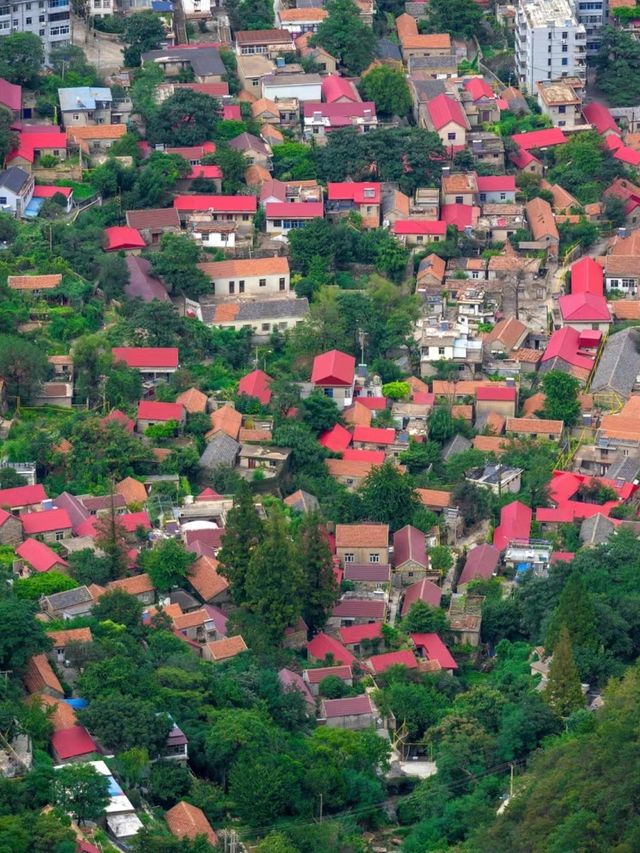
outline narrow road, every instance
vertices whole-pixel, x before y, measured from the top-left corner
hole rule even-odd
[[[102,76],[119,70],[123,65],[123,47],[121,43],[107,39],[105,35],[88,27],[86,21],[76,16],[72,16],[72,43],[84,51],[88,61],[94,66]]]

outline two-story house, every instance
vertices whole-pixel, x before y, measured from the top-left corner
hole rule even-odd
[[[331,397],[340,410],[351,405],[353,401],[355,378],[355,357],[337,350],[333,350],[320,354],[314,358],[311,376],[311,382],[315,390],[319,390],[326,396]]]
[[[290,290],[290,276],[288,259],[283,257],[270,257],[241,260],[233,260],[199,264],[199,268],[211,279],[213,294],[220,297],[239,296],[268,296],[278,294],[287,294]]]
[[[362,565],[371,563],[386,565],[389,561],[389,527],[385,524],[337,524],[335,532],[336,554],[343,566],[352,563]]]
[[[80,126],[111,124],[112,120],[112,94],[110,88],[102,87],[80,86],[81,87],[58,88],[58,95],[62,123],[65,128]]]
[[[20,218],[33,197],[35,181],[32,175],[18,166],[12,166],[0,173],[0,209]]]
[[[349,213],[354,212],[361,216],[363,228],[377,228],[380,224],[381,196],[380,184],[376,182],[360,182],[346,181],[344,182],[329,182],[328,187],[326,210],[328,216],[335,219],[346,217]]]

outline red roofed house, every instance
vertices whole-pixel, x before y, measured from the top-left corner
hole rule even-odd
[[[375,103],[368,100],[368,102],[353,102],[324,104],[316,102],[305,102],[303,111],[304,133],[306,139],[313,139],[319,144],[323,144],[326,140],[326,136],[333,130],[346,127],[353,127],[360,133],[366,133],[378,127],[378,122]]]
[[[571,266],[571,294],[588,293],[597,296],[602,296],[604,292],[604,275],[602,266],[589,256],[584,256]]]
[[[441,241],[446,239],[446,231],[447,223],[444,221],[434,221],[414,219],[395,220],[392,229],[393,235],[405,245],[411,246],[424,244]]]
[[[158,424],[165,424],[171,421],[175,421],[179,427],[183,426],[186,420],[185,410],[182,405],[175,403],[168,403],[153,401],[140,401],[138,405],[136,427],[138,432],[144,433],[148,427]]]
[[[489,385],[490,386],[476,388],[476,417],[480,415],[489,415],[492,411],[504,417],[514,417],[516,412],[517,398],[517,392],[515,387],[504,387]]]
[[[360,654],[363,644],[367,646],[369,650],[373,649],[381,643],[383,639],[382,628],[382,622],[375,622],[363,625],[347,626],[340,628],[338,632],[344,646],[356,654]]]
[[[57,195],[60,195],[64,197],[66,203],[64,206],[65,213],[70,213],[71,211],[73,199],[73,190],[71,187],[59,186],[55,186],[35,185],[33,192],[33,198],[40,198],[45,199],[52,198]]]
[[[386,615],[386,602],[381,599],[357,598],[342,598],[335,606],[327,622],[331,627],[340,627],[363,624],[384,620]]]
[[[35,537],[46,542],[60,541],[72,535],[72,523],[66,509],[51,508],[25,514],[21,518],[25,535]]]
[[[396,431],[392,428],[378,428],[361,426],[357,425],[354,429],[353,434],[353,445],[354,449],[378,450],[386,450],[395,442],[396,436]]]
[[[354,84],[345,78],[335,74],[323,77],[321,87],[323,101],[327,103],[356,103],[362,101]]]
[[[597,102],[593,102],[583,106],[582,111],[585,119],[592,125],[599,135],[605,138],[612,134],[620,136],[621,132],[608,108],[602,104]]]
[[[474,205],[456,204],[447,204],[441,206],[441,216],[447,225],[455,226],[458,231],[462,232],[469,228],[473,229],[476,225],[481,212],[480,207]]]
[[[243,394],[252,397],[257,398],[263,406],[267,406],[271,399],[272,393],[270,389],[270,384],[274,380],[263,371],[257,369],[242,377],[238,385],[238,395]]]
[[[412,633],[410,636],[417,650],[422,657],[430,661],[438,661],[442,670],[451,672],[459,667],[446,646],[437,634],[433,633]]]
[[[511,203],[515,202],[516,187],[515,180],[515,176],[511,175],[477,176],[478,199],[481,204],[507,202]]]
[[[481,77],[473,77],[465,81],[462,98],[466,113],[472,126],[477,128],[483,124],[499,121],[500,117],[500,108],[496,94],[486,80]]]
[[[178,369],[178,348],[174,347],[113,347],[112,352],[114,360],[124,362],[128,367],[139,370],[144,379],[168,379]]]
[[[598,330],[606,333],[613,321],[604,295],[596,295],[586,292],[560,296],[558,300],[562,327],[569,326],[579,332],[589,330]]]
[[[401,617],[407,615],[413,605],[419,601],[432,607],[439,607],[442,595],[442,589],[432,581],[425,578],[409,586],[406,590],[401,610]]]
[[[363,695],[341,699],[321,699],[319,721],[330,727],[336,727],[354,730],[368,728],[375,725],[377,711],[368,695]]]
[[[266,232],[272,234],[287,234],[292,230],[302,227],[315,218],[324,218],[324,206],[321,201],[315,202],[267,202],[265,208]]]
[[[508,546],[511,541],[525,541],[529,539],[532,519],[532,510],[517,500],[501,508],[500,524],[494,531],[493,543],[495,547],[502,551]]]
[[[393,540],[393,556],[394,572],[393,581],[394,585],[403,586],[410,585],[417,581],[425,578],[429,569],[429,559],[427,554],[426,535],[417,528],[410,525],[406,525],[394,533]]]
[[[51,738],[51,747],[54,759],[58,764],[74,761],[82,761],[92,754],[100,752],[97,744],[83,726],[78,725],[54,732]]]
[[[389,563],[388,552],[388,545],[389,529],[387,524],[337,524],[335,531],[336,554],[342,565],[353,564],[361,565],[369,563],[385,565]]]
[[[456,152],[465,146],[467,134],[470,128],[468,119],[460,103],[449,95],[442,93],[426,103],[424,114],[426,129],[437,133],[445,149]]]
[[[195,841],[199,836],[203,836],[213,847],[218,845],[218,837],[202,810],[182,800],[165,813],[165,819],[172,835],[179,839],[186,838]]]
[[[328,188],[326,208],[327,215],[335,219],[344,217],[353,211],[361,215],[363,228],[378,228],[380,224],[381,196],[381,184],[376,182],[348,182],[329,183]]]
[[[554,369],[569,373],[582,382],[586,382],[594,364],[597,347],[587,349],[581,338],[581,334],[569,325],[552,333],[540,363],[540,372],[544,373]]]
[[[105,233],[107,241],[105,251],[109,252],[116,251],[125,251],[137,254],[146,246],[144,239],[137,229],[127,226],[113,226],[105,229]]]
[[[319,355],[314,358],[311,377],[311,382],[316,389],[320,389],[325,395],[333,399],[340,410],[352,404],[353,398],[355,375],[355,357],[337,350],[333,350]]]
[[[63,558],[45,544],[37,539],[29,538],[16,548],[16,554],[23,562],[29,573],[32,572],[42,573],[52,571],[61,573],[65,573],[69,565]]]
[[[402,665],[409,669],[417,669],[418,663],[412,650],[401,650],[400,651],[390,652],[370,657],[367,663],[374,675],[383,673],[392,666]]]
[[[42,484],[37,484],[30,486],[19,486],[10,488],[0,489],[0,508],[4,508],[14,513],[21,511],[28,511],[41,506],[43,501],[47,499],[47,494]]]
[[[21,86],[12,83],[0,77],[0,104],[13,113],[15,119],[22,118],[22,91]]]
[[[310,692],[314,697],[318,696],[321,682],[326,678],[331,676],[340,679],[343,683],[349,687],[353,685],[353,673],[350,665],[346,665],[340,666],[329,666],[303,670],[303,680],[309,687]]]
[[[568,138],[560,128],[547,128],[518,134],[514,134],[511,138],[516,145],[525,151],[529,151],[532,149],[541,149],[567,143]]]
[[[46,131],[34,128],[35,132],[22,131],[19,135],[17,148],[8,154],[6,158],[7,165],[22,167],[28,171],[41,156],[47,154],[62,160],[66,159],[67,151],[67,134],[57,130],[51,130],[47,127]]]
[[[336,424],[331,429],[321,434],[319,438],[319,443],[324,447],[334,452],[339,453],[346,449],[351,442],[352,437],[350,432],[340,424]]]
[[[219,223],[235,224],[239,236],[251,236],[254,230],[253,218],[257,210],[257,199],[255,195],[229,196],[221,195],[195,194],[193,195],[181,195],[174,198],[173,206],[178,212],[181,222],[186,223],[190,221],[193,214],[201,214],[197,218],[199,222],[206,220],[212,223]]]
[[[355,661],[354,655],[345,648],[340,642],[326,634],[321,632],[314,637],[311,641],[307,643],[307,656],[310,661],[315,662],[324,662],[328,660],[335,664],[341,664],[347,666],[351,666]]]
[[[23,531],[22,524],[19,518],[14,515],[7,510],[0,508],[0,545],[6,545],[15,546],[22,542],[23,536]]]
[[[471,549],[468,554],[461,574],[457,584],[458,591],[472,580],[477,579],[487,580],[493,576],[496,572],[500,556],[500,551],[492,545],[484,543]]]

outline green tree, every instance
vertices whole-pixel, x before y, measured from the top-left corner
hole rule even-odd
[[[440,635],[448,631],[449,627],[445,611],[440,608],[433,607],[422,601],[418,601],[411,606],[409,611],[402,621],[402,629],[408,633],[436,633]]]
[[[93,766],[87,764],[66,765],[57,771],[55,778],[54,797],[57,804],[65,811],[72,813],[78,820],[80,825],[89,820],[97,820],[103,816],[110,800],[109,791],[109,783],[107,777],[97,772]]]
[[[162,102],[148,124],[147,133],[149,140],[153,143],[161,143],[171,146],[184,146],[201,145],[215,137],[219,122],[219,105],[216,100],[205,94],[189,89],[177,89],[174,94]]]
[[[14,468],[7,467],[0,469],[0,489],[10,488],[27,485],[26,478],[17,472]]]
[[[0,76],[14,83],[25,86],[32,85],[35,81],[40,71],[44,61],[44,53],[41,39],[35,33],[25,32],[15,32],[0,39]]]
[[[352,0],[330,0],[326,5],[328,16],[321,23],[316,34],[312,39],[312,43],[322,47],[338,60],[348,73],[356,75],[362,72],[373,60],[375,48],[375,37],[371,28],[364,24],[360,17],[358,8]]]
[[[153,764],[150,774],[149,781],[150,796],[154,802],[159,804],[166,809],[170,808],[185,796],[190,791],[192,775],[189,769],[168,761],[161,761]]]
[[[419,499],[410,478],[399,471],[394,462],[387,460],[383,465],[372,469],[365,479],[360,490],[364,509],[367,516],[371,520],[389,524],[392,533],[411,522],[414,511],[419,507]]]
[[[0,667],[4,670],[20,671],[25,667],[30,657],[46,650],[50,647],[50,642],[45,633],[43,623],[35,619],[36,608],[31,602],[8,597],[0,598],[0,623],[4,627],[0,634]]]
[[[141,62],[141,55],[146,52],[158,49],[165,37],[164,28],[160,16],[151,11],[143,11],[131,15],[126,18],[122,38],[125,44],[124,59],[125,65],[129,67],[139,66]]]
[[[129,282],[129,271],[124,258],[120,253],[106,253],[99,259],[99,270],[97,284],[108,299],[122,299],[126,286]]]
[[[30,399],[40,386],[47,373],[47,362],[45,352],[39,347],[25,339],[3,334],[0,338],[0,374],[6,383],[8,395],[12,398],[20,397],[24,401]],[[0,48],[5,40],[13,37],[8,35],[0,40]]]
[[[491,517],[491,495],[489,490],[477,486],[466,479],[457,484],[452,494],[452,504],[458,507],[466,527],[470,527],[483,520]]]
[[[562,625],[554,650],[547,684],[544,690],[544,698],[555,713],[565,718],[584,706],[584,701],[578,672],[573,655],[569,633],[566,627]]]
[[[122,777],[126,787],[139,787],[142,783],[149,766],[149,753],[145,748],[133,747],[130,749],[120,753],[117,757],[117,767],[119,775]]]
[[[272,4],[267,0],[232,0],[225,6],[233,31],[270,29],[274,27],[274,12]]]
[[[405,75],[397,69],[386,65],[381,65],[373,69],[361,78],[359,89],[364,100],[373,101],[376,106],[376,110],[379,115],[390,117],[395,116],[404,117],[410,111],[412,104],[411,97]]]
[[[249,610],[259,616],[263,622],[267,633],[275,641],[280,640],[286,628],[295,625],[301,614],[304,585],[304,576],[300,557],[290,536],[284,515],[279,508],[274,507],[266,523],[263,541],[256,546],[251,555],[246,575],[246,603]]]
[[[569,576],[560,595],[557,607],[551,616],[545,636],[545,647],[549,650],[554,650],[559,638],[562,626],[566,627],[573,648],[589,648],[597,644],[597,615],[592,596],[588,590],[582,577],[578,571],[574,570]]]
[[[402,381],[395,381],[384,384],[382,390],[384,397],[394,400],[405,400],[409,398],[411,391],[409,383]]]
[[[482,9],[472,0],[433,0],[429,5],[427,12],[427,23],[428,31],[438,33],[448,32],[453,36],[470,38],[482,32],[481,22],[483,16]]]
[[[637,104],[640,98],[640,83],[638,79],[638,72],[640,68],[640,47],[632,34],[616,27],[607,26],[602,29],[603,38],[596,63],[598,69],[597,76],[598,85],[601,89],[607,100],[612,106],[631,106]]]
[[[320,433],[330,429],[340,421],[340,413],[334,400],[317,391],[301,401],[299,408],[304,420],[314,432]]]
[[[178,234],[167,233],[162,236],[160,244],[160,251],[154,252],[151,257],[151,262],[153,273],[165,281],[172,295],[184,295],[194,299],[212,290],[211,281],[197,266],[199,259],[199,250],[197,245],[189,236]]]
[[[76,584],[74,580],[66,575],[59,572],[46,572],[46,573],[34,575],[28,578],[16,580],[14,584],[14,590],[17,597],[23,599],[34,601],[38,601],[43,595],[49,595],[75,588]]]
[[[107,748],[122,752],[136,747],[147,749],[151,757],[157,757],[161,753],[172,725],[170,718],[165,714],[159,713],[151,702],[134,696],[124,696],[117,693],[110,693],[92,699],[88,707],[79,713],[79,719]]]
[[[227,579],[230,585],[232,597],[236,604],[241,604],[247,599],[247,575],[252,554],[263,538],[264,532],[262,523],[257,513],[248,484],[244,481],[235,496],[233,506],[227,516],[226,524],[222,540],[222,546],[217,556],[219,561],[219,573]]]
[[[136,598],[121,590],[113,589],[102,595],[93,609],[92,614],[98,621],[111,621],[118,625],[123,625],[133,633],[139,633],[142,621],[142,605]]]
[[[409,448],[400,453],[399,460],[402,464],[406,466],[411,474],[414,474],[440,462],[441,460],[440,446],[434,441],[419,442],[414,439],[410,438],[409,443]]]
[[[551,419],[562,420],[568,429],[574,426],[578,419],[580,412],[580,404],[578,398],[580,391],[580,385],[574,377],[561,371],[550,371],[543,376],[543,390],[545,395],[544,410],[544,417]]]
[[[232,194],[237,193],[244,184],[244,176],[249,164],[243,153],[232,148],[225,144],[217,144],[216,153],[203,158],[203,163],[211,163],[219,166],[223,176],[222,181],[222,189],[225,194]]]
[[[168,592],[174,587],[183,585],[188,576],[189,570],[194,561],[196,555],[186,550],[177,540],[169,539],[161,542],[151,549],[141,553],[140,558],[141,566],[150,576],[154,586],[159,592]]]
[[[303,518],[298,532],[297,543],[299,557],[305,577],[303,585],[303,600],[302,616],[310,632],[314,633],[324,626],[338,596],[338,587],[333,566],[333,560],[327,537],[326,529],[317,515],[309,512]]]
[[[447,546],[439,545],[429,549],[429,561],[432,568],[442,574],[440,575],[445,575],[453,565],[453,557],[451,551]]]
[[[456,428],[454,420],[448,407],[442,406],[437,406],[432,412],[428,420],[428,432],[430,439],[442,445],[455,435]]]

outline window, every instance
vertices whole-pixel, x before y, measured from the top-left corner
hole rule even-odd
[[[45,17],[44,15],[40,15],[39,17],[39,21],[40,23],[44,23],[45,21]]]
[[[57,531],[55,534],[55,539],[56,541],[60,541],[64,539],[64,532],[62,531]]]
[[[438,347],[438,355],[445,355],[445,348],[443,347]]]
[[[568,64],[568,58],[563,58],[561,61],[562,66],[567,66]]]
[[[354,561],[354,554],[352,553],[345,553],[344,558],[344,562],[347,563],[353,563]]]
[[[235,292],[235,283],[234,281],[230,281],[229,284],[229,294],[234,294]]]
[[[563,44],[562,47],[562,51],[563,53],[567,53],[568,51],[568,46],[567,44]]]
[[[502,192],[500,194],[500,200],[504,201],[505,199],[506,201],[506,193]]]
[[[79,114],[77,113],[75,114],[73,114],[73,120],[79,120]]]
[[[259,286],[262,287],[266,287],[266,278],[263,278],[259,279]]]
[[[7,205],[7,197],[3,196],[0,196],[0,205],[5,206]]]
[[[567,39],[568,37],[568,32],[564,31],[566,32],[562,32],[562,37],[563,39]]]
[[[270,323],[262,323],[262,324],[261,328],[263,332],[268,332],[270,329]]]
[[[455,199],[455,203],[458,204],[462,204],[463,202],[463,196],[456,196]]]
[[[456,133],[454,132],[449,132],[447,135],[447,139],[451,141],[455,141],[456,137]]]
[[[241,293],[241,294],[245,292],[245,282],[244,280],[240,280],[239,283],[239,293]]]
[[[625,288],[634,288],[635,286],[635,279],[626,278],[622,278],[622,287]]]
[[[333,389],[331,388],[325,388],[324,391],[324,395],[330,398],[333,398]]]
[[[558,112],[561,114],[566,114],[566,106],[559,106],[558,108]]]
[[[282,276],[279,280],[279,288],[281,291],[285,290],[286,284],[286,279]]]
[[[369,563],[379,563],[380,561],[380,555],[377,553],[369,553]]]

